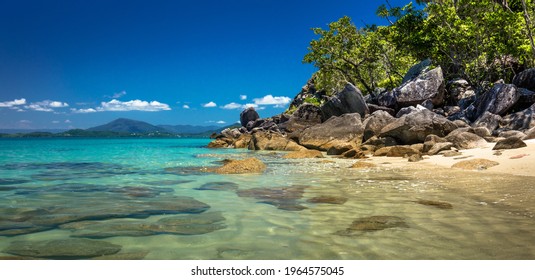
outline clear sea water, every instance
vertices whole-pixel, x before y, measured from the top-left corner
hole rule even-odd
[[[376,169],[349,169],[354,160],[328,159],[285,160],[282,152],[257,152],[229,149],[206,149],[207,139],[2,139],[0,145],[0,258],[12,257],[9,249],[15,244],[55,240],[87,238],[121,245],[119,253],[104,258],[135,259],[347,259],[535,259],[535,219],[533,215],[535,196],[535,177],[502,176],[484,172],[466,172],[438,169],[399,169],[386,164]],[[220,166],[222,159],[235,159],[256,156],[268,165],[265,174],[227,175],[199,172],[200,167]],[[139,215],[139,209],[165,201],[174,206],[192,200],[204,203],[210,207],[197,211],[202,213],[180,213],[159,209]],[[177,232],[143,231],[165,218],[191,220],[193,224],[187,224]],[[417,203],[422,200],[448,202],[451,209]],[[367,220],[367,230],[348,230],[353,222]],[[370,220],[379,216],[389,220],[384,228]],[[340,204],[316,202],[318,197],[328,197]],[[121,225],[144,225],[133,230],[121,230]],[[208,213],[220,218],[213,220],[203,218]],[[105,236],[83,235],[96,232]],[[223,189],[205,189],[215,185]],[[88,213],[100,213],[95,216],[84,216]],[[105,213],[122,213],[114,216]]]

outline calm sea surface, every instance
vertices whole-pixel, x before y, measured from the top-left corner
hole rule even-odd
[[[535,177],[508,177],[481,172],[466,173],[448,170],[398,169],[385,164],[381,168],[360,170],[347,168],[355,161],[335,159],[284,160],[282,152],[254,152],[243,150],[204,148],[209,139],[18,139],[0,141],[0,257],[29,257],[64,258],[59,251],[69,246],[80,249],[71,258],[89,258],[93,254],[103,254],[104,258],[135,259],[535,259],[535,219],[531,210],[534,205],[524,205],[521,197],[534,198]],[[221,160],[245,158],[251,156],[257,157],[269,166],[264,174],[246,175],[221,175],[202,172],[201,168],[221,165]]]

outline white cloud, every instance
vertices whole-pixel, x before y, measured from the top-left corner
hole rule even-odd
[[[49,112],[54,112],[53,108],[57,108],[68,107],[69,105],[68,103],[64,102],[47,100],[43,100],[45,101],[30,103],[32,104],[24,106],[24,108],[36,111]]]
[[[93,108],[81,109],[76,109],[72,108],[71,111],[74,113],[94,113],[98,111],[94,109]]]
[[[26,99],[24,98],[20,98],[22,99],[16,99],[12,101],[10,101],[0,102],[0,107],[5,107],[10,108],[16,106],[25,105],[26,103]]]
[[[244,107],[244,105],[233,102],[228,104],[227,104],[221,107],[223,109],[231,110],[236,109],[240,109]]]
[[[33,123],[29,120],[20,120],[19,123],[26,124],[28,124]]]
[[[216,122],[218,124],[225,124],[226,122],[221,120]]]
[[[161,103],[157,101],[150,101],[150,102],[138,100],[139,99],[124,102],[114,99],[109,102],[101,102],[101,107],[97,107],[97,111],[162,111],[171,110],[168,104]]]
[[[57,124],[61,122],[58,121],[56,120],[51,122],[54,124]]]
[[[240,100],[246,100],[247,99],[247,95],[240,95]]]
[[[275,97],[271,95],[267,95],[261,98],[257,98],[253,99],[254,103],[257,105],[275,105],[275,107],[281,107],[291,102],[291,98],[282,96],[276,97]]]
[[[210,102],[202,105],[202,106],[206,108],[217,107],[217,104],[215,102],[211,101]]]
[[[124,91],[117,92],[119,93],[113,93],[115,94],[111,97],[114,99],[120,98],[121,97],[127,94],[126,91],[122,90]]]
[[[52,101],[47,105],[53,108],[69,107],[68,103],[56,101]]]
[[[73,122],[68,119],[63,122],[65,123],[71,123]]]
[[[189,105],[183,105],[182,108],[186,109],[190,109]]]
[[[114,99],[108,102],[101,102],[101,106],[96,108],[76,109],[70,109],[74,113],[91,113],[109,111],[150,111],[150,112],[171,110],[168,104],[163,103],[156,101],[151,101],[133,100],[124,102]]]

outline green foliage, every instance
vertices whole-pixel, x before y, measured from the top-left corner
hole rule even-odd
[[[378,7],[377,15],[390,21],[390,26],[369,26],[358,29],[347,16],[328,25],[328,29],[314,28],[314,33],[320,37],[310,43],[309,52],[304,58],[304,62],[311,63],[318,67],[317,80],[317,87],[331,93],[339,89],[348,82],[355,84],[367,94],[378,87],[392,88],[399,85],[403,75],[412,64],[430,57],[435,64],[441,66],[447,79],[456,78],[463,78],[469,81],[472,85],[481,86],[487,81],[494,81],[501,78],[509,82],[517,72],[528,67],[533,67],[535,62],[535,46],[533,42],[534,24],[531,18],[535,17],[535,6],[532,0],[421,0],[416,2],[425,8],[419,9],[411,3],[403,7],[391,7],[389,3]]]
[[[361,29],[357,29],[349,17],[344,17],[336,22],[329,24],[329,29],[313,28],[314,33],[320,37],[310,43],[309,53],[305,55],[303,62],[312,63],[319,68],[316,78],[317,87],[331,93],[340,89],[348,82],[355,84],[363,91],[369,93],[380,84],[387,84],[390,88],[396,86],[402,78],[402,73],[408,69],[415,61],[412,57],[404,56],[387,40],[388,30],[383,27],[374,26]]]
[[[309,96],[304,99],[304,103],[309,103],[316,106],[320,106],[321,105],[321,101],[317,99],[317,98],[313,96]]]

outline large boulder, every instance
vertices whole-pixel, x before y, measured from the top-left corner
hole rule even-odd
[[[342,91],[337,93],[333,96],[328,99],[321,107],[322,115],[322,120],[325,121],[334,116],[340,116],[344,114],[351,113],[359,113],[362,118],[369,113],[368,107],[360,90],[353,85],[348,83]]]
[[[422,70],[418,76],[407,81],[394,90],[398,107],[414,106],[420,104],[429,99],[433,105],[436,106],[442,104],[444,100],[445,90],[445,84],[443,74],[441,67],[437,67],[433,69],[427,67]]]
[[[490,113],[503,116],[514,106],[519,99],[520,95],[517,90],[517,86],[510,84],[495,84],[491,89],[480,96],[476,100],[474,104],[475,110],[475,114],[471,116],[474,120],[478,118],[488,111]]]
[[[483,138],[473,133],[473,129],[469,128],[460,128],[453,131],[445,137],[446,141],[453,143],[453,146],[458,149],[469,149],[481,147],[485,147],[488,143]]]
[[[262,173],[266,170],[266,165],[261,161],[255,158],[249,158],[241,160],[229,160],[221,167],[213,169],[215,173],[222,174],[235,174],[258,173]]]
[[[366,141],[372,137],[379,135],[382,129],[387,125],[395,120],[395,118],[387,112],[383,111],[375,111],[363,122],[364,130],[363,141]]]
[[[512,149],[516,149],[520,148],[527,147],[527,144],[517,137],[510,137],[505,139],[499,140],[493,148],[493,150]]]
[[[303,147],[279,133],[266,132],[262,131],[258,131],[252,135],[249,145],[249,150],[273,150],[288,151],[292,151],[307,150]]]
[[[516,75],[513,79],[513,84],[520,88],[523,88],[528,89],[532,91],[535,91],[535,68],[531,68],[521,72]]]
[[[283,128],[285,131],[290,132],[302,131],[304,129],[311,126],[321,123],[322,114],[319,107],[309,103],[305,103],[300,105],[296,111],[290,116],[289,120],[279,125],[279,127]]]
[[[240,117],[240,121],[241,125],[245,127],[251,121],[255,121],[260,118],[258,114],[254,108],[253,107],[249,107],[241,112]]]
[[[494,131],[497,127],[498,128],[499,124],[502,119],[500,116],[486,111],[473,123],[473,127],[482,127],[486,128],[490,132]]]
[[[345,114],[338,117],[334,116],[325,122],[305,129],[299,136],[299,144],[308,148],[326,151],[332,147],[338,145],[348,143],[348,142],[358,147],[362,142],[362,138],[364,129],[361,120],[360,113],[353,113],[349,114]]]
[[[386,91],[388,92],[383,92],[378,95],[377,98],[377,104],[382,107],[385,107],[395,109],[397,108],[397,99],[396,92],[394,91]]]
[[[526,130],[535,127],[535,104],[526,109],[522,111],[507,115],[507,116],[503,117],[500,123],[500,127],[511,130]]]
[[[445,136],[458,127],[455,124],[444,117],[434,113],[428,109],[418,106],[418,110],[409,114],[405,115],[398,119],[387,125],[381,130],[380,137],[392,137],[402,144],[408,144],[423,143],[429,133],[441,137]]]
[[[458,106],[462,109],[466,108],[475,101],[476,96],[475,92],[467,81],[463,79],[457,79],[448,83],[447,88],[448,97],[447,99],[447,103],[453,106]]]
[[[293,159],[312,158],[322,158],[324,157],[322,153],[321,152],[316,150],[312,150],[304,149],[304,150],[292,152],[287,154],[288,155],[283,156],[283,158],[289,159]]]

